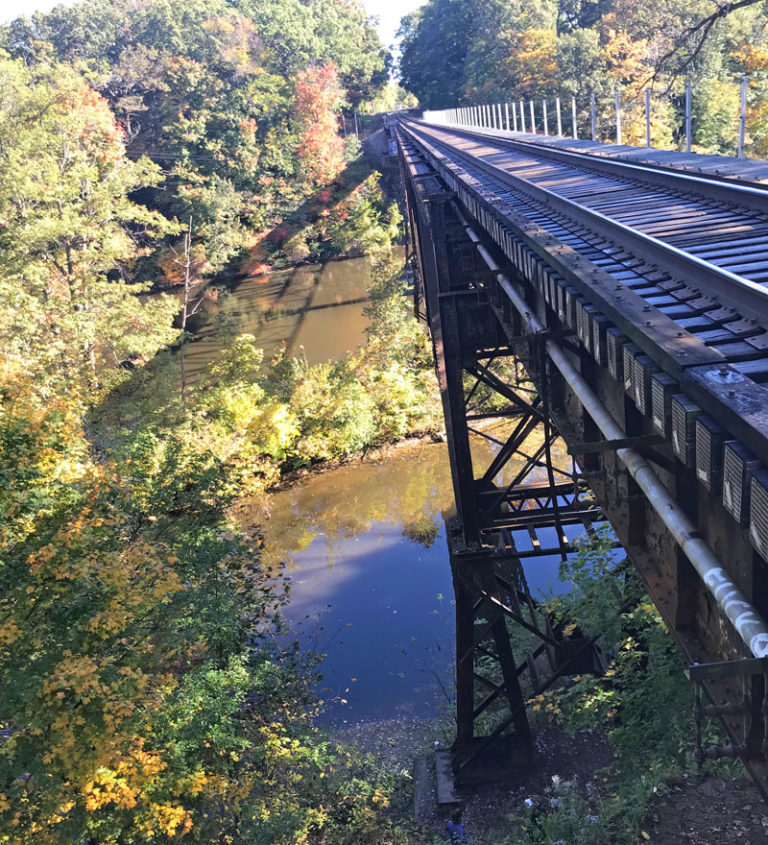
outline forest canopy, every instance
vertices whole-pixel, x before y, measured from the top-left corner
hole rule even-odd
[[[245,246],[257,247],[261,239],[311,197],[322,181],[327,185],[341,173],[353,149],[337,139],[341,114],[376,94],[386,82],[388,57],[360,4],[343,0],[157,0],[139,3],[122,0],[85,0],[75,5],[16,20],[0,28],[0,47],[17,67],[11,74],[30,73],[42,98],[59,86],[62,75],[75,76],[114,116],[113,144],[124,147],[124,159],[146,163],[142,185],[126,174],[126,189],[137,203],[173,222],[193,220],[198,268],[217,271]],[[142,242],[133,259],[149,258],[129,268],[124,255],[114,266],[125,278],[150,278],[162,285],[173,260],[160,249],[167,237]],[[308,112],[316,119],[314,144],[308,144],[304,136]],[[3,181],[9,178],[6,162],[0,159]]]
[[[402,52],[400,71],[403,85],[419,98],[422,108],[440,108],[529,98],[576,97],[583,107],[591,93],[607,104],[618,87],[626,106],[625,139],[628,143],[644,143],[642,105],[644,88],[651,88],[654,100],[652,136],[655,146],[674,146],[682,135],[685,80],[690,80],[693,90],[694,143],[701,152],[734,152],[739,98],[739,77],[750,75],[748,154],[758,158],[768,155],[768,48],[768,5],[757,0],[728,4],[703,0],[670,3],[666,0],[510,0],[430,0],[401,22]]]

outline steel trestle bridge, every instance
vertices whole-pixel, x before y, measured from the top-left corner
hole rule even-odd
[[[698,759],[733,757],[742,760],[768,798],[768,369],[768,187],[768,163],[740,162],[740,172],[716,173],[717,160],[683,154],[646,155],[642,163],[621,160],[600,144],[580,148],[527,134],[409,120],[394,124],[407,209],[410,255],[415,271],[415,309],[431,329],[443,402],[457,509],[448,533],[457,604],[457,737],[449,762],[459,784],[533,762],[533,746],[526,712],[529,701],[563,677],[602,669],[604,662],[595,638],[557,626],[531,596],[519,561],[547,554],[571,554],[574,532],[593,533],[608,519],[687,661],[695,686]],[[469,432],[488,437],[488,418],[506,422],[489,467],[474,466]],[[719,718],[729,742],[713,748],[701,745],[702,723]],[[575,460],[564,467],[552,454],[559,437]]]

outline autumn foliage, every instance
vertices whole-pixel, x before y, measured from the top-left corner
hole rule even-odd
[[[339,135],[338,110],[343,98],[336,67],[332,62],[322,67],[309,69],[298,74],[296,82],[296,94],[295,117],[300,133],[298,156],[305,176],[312,185],[319,186],[332,182],[344,167],[344,141]]]

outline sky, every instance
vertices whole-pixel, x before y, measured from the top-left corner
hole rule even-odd
[[[379,19],[378,30],[383,43],[386,47],[392,44],[401,17],[410,12],[422,4],[425,0],[362,0],[369,14]],[[36,11],[47,11],[63,2],[67,5],[71,5],[74,0],[0,0],[0,22],[6,22],[22,15],[30,15]]]

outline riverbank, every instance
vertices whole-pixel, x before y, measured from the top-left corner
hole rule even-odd
[[[536,768],[502,782],[474,785],[460,790],[463,822],[471,845],[496,845],[531,842],[522,829],[530,814],[526,799],[540,801],[554,794],[553,785],[561,783],[579,783],[582,788],[598,780],[600,771],[612,761],[611,752],[603,732],[588,730],[570,736],[561,729],[551,727],[537,731],[535,738]],[[455,809],[455,805],[438,806],[434,762],[435,749],[449,747],[455,735],[452,714],[448,713],[432,720],[394,719],[358,723],[340,729],[333,734],[336,739],[372,756],[381,770],[393,774],[407,772],[409,777],[403,778],[398,806],[410,805],[409,810],[427,834],[444,835],[445,823]],[[428,774],[415,782],[412,774],[420,769]],[[425,760],[425,766],[416,766],[419,759]]]
[[[538,731],[535,741],[537,759],[535,771],[521,777],[520,781],[480,785],[462,791],[462,819],[471,845],[521,845],[535,842],[549,845],[556,841],[531,825],[531,817],[545,818],[548,813],[572,802],[571,784],[575,784],[580,794],[594,794],[594,813],[600,813],[601,794],[617,787],[606,768],[616,763],[604,731],[590,729],[573,736],[553,727]],[[665,781],[649,800],[639,830],[624,841],[662,845],[757,845],[768,841],[768,809],[754,784],[743,776],[698,775],[691,773]],[[413,816],[423,832],[423,842],[444,841],[445,821],[452,815],[453,807],[438,808],[434,772],[435,741],[445,748],[453,739],[451,715],[430,720],[392,719],[351,725],[336,731],[333,738],[372,756],[380,770],[400,775],[400,794],[393,799],[394,809]],[[600,823],[586,823],[580,835],[558,840],[570,845],[585,843],[615,844],[620,839],[612,834],[593,829]],[[414,807],[414,772],[418,758],[427,760],[428,781],[419,784],[420,799]],[[528,806],[526,799],[537,809]]]
[[[445,432],[436,426],[429,430],[421,432],[412,432],[397,440],[365,448],[355,453],[327,459],[322,462],[306,467],[297,467],[282,473],[278,481],[267,490],[268,494],[285,491],[314,477],[340,468],[371,463],[381,463],[416,445],[445,442]]]

